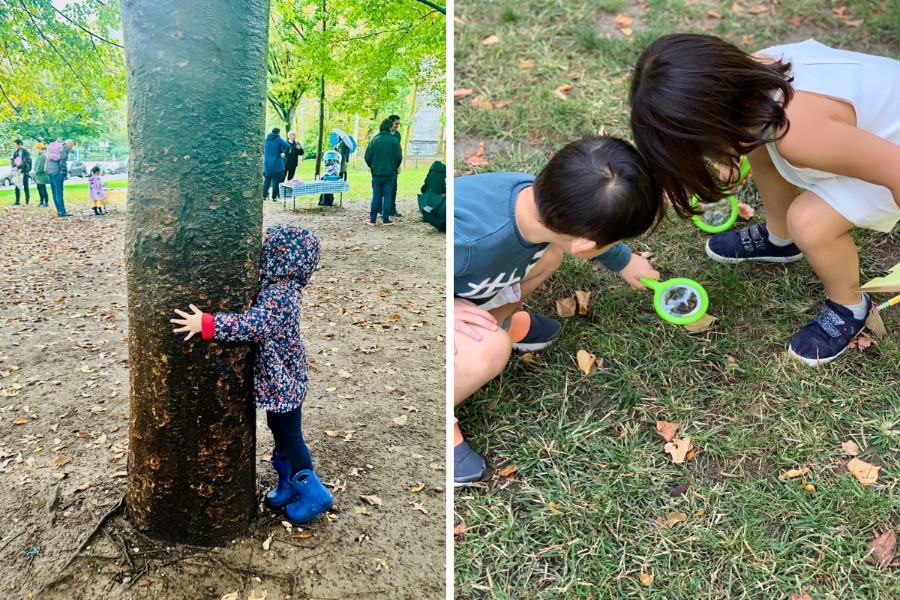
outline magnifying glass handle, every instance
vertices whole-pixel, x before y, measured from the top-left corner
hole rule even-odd
[[[749,161],[746,156],[742,156],[740,161],[739,170],[739,177],[737,185],[740,185],[747,177],[750,174],[751,168]]]
[[[658,281],[653,279],[647,278],[639,278],[639,281],[650,289],[655,290],[659,283]]]

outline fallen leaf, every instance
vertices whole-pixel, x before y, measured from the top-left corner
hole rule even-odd
[[[877,481],[880,468],[863,461],[857,458],[852,458],[847,464],[848,469],[860,482],[865,487],[869,486]]]
[[[344,378],[349,378],[352,376],[351,375],[348,371],[344,370],[339,370],[337,373],[339,377]],[[396,316],[399,318],[399,315]],[[391,320],[390,318],[389,316],[389,320]]]
[[[616,18],[614,23],[616,28],[621,28],[630,26],[633,22],[633,17],[626,15],[618,15]]]
[[[425,485],[423,482],[419,482],[409,490],[413,493],[417,493],[424,489]]]
[[[392,420],[395,424],[399,426],[403,426],[407,424],[408,416],[406,415],[401,415],[392,419]]]
[[[890,563],[893,557],[896,545],[896,536],[893,530],[888,530],[867,543],[871,549],[868,559],[880,567],[884,567]]]
[[[595,366],[596,356],[583,350],[578,350],[576,357],[579,368],[585,375],[589,375]]]
[[[460,535],[464,534],[466,531],[466,526],[465,522],[461,522],[456,526],[455,527],[453,531],[454,537]]]
[[[500,109],[505,108],[511,106],[512,102],[511,100],[502,100],[504,101],[499,101],[494,103],[495,108]]]
[[[684,462],[688,453],[693,447],[691,440],[688,436],[684,438],[676,438],[665,445],[664,450],[665,452],[670,454],[672,458],[672,462],[676,464],[680,464]]]
[[[568,99],[567,93],[575,88],[570,84],[564,84],[559,86],[558,86],[554,92],[554,95],[558,98],[564,100]]]
[[[262,590],[257,594],[257,590],[251,590],[247,600],[267,600],[268,590]]]
[[[308,539],[312,537],[314,533],[310,532],[301,532],[295,535],[295,537],[299,539]]]
[[[519,68],[522,69],[529,69],[534,68],[535,64],[534,60],[530,59],[522,60],[519,64]]]
[[[564,298],[556,300],[556,308],[558,315],[562,318],[566,318],[574,316],[576,312],[576,299],[571,297]]]
[[[271,535],[263,542],[262,547],[264,551],[268,551],[270,549],[273,538],[273,536]]]
[[[586,291],[576,290],[575,295],[578,306],[578,313],[581,315],[587,315],[590,296],[590,292]]]
[[[809,467],[803,467],[799,469],[791,469],[785,472],[778,476],[779,481],[784,481],[798,477],[802,476],[809,472]]]
[[[330,430],[326,430],[325,432],[327,436],[332,437],[339,437],[343,434],[342,433],[341,431]]]
[[[52,464],[52,468],[56,469],[72,461],[72,457],[63,455],[64,456],[60,456],[55,460],[54,460]]]
[[[687,517],[686,513],[680,512],[668,512],[666,515],[666,520],[662,524],[662,529],[670,529],[676,525],[677,523],[686,521]]]
[[[424,514],[428,514],[427,510],[422,503],[416,502],[412,503],[412,507],[413,506],[412,510],[417,510],[423,513]]]
[[[801,23],[801,17],[799,16],[793,15],[795,16],[790,16],[786,18],[787,22],[794,27],[799,27]]]
[[[14,425],[21,425],[26,424],[30,422],[30,420],[26,418],[19,418],[14,421]]]
[[[717,12],[713,11],[709,11],[707,14],[707,17],[715,19],[724,19],[723,15]]]
[[[573,80],[580,80],[582,76],[582,74],[578,72],[569,72],[566,76]]]
[[[504,468],[498,471],[498,474],[503,477],[509,477],[513,475],[518,471],[519,467],[515,465],[511,465]]]
[[[802,594],[792,594],[790,598],[792,600],[814,600],[808,594],[806,590],[806,586],[802,586]]]
[[[106,411],[108,409],[99,406],[95,406],[91,408],[90,412],[94,414],[98,414]]]
[[[473,93],[472,89],[459,88],[454,90],[454,99],[461,99],[469,96]]]
[[[633,33],[633,29],[627,27],[625,28],[620,29],[621,33],[626,37],[631,37]]]
[[[865,322],[866,327],[874,334],[876,338],[882,338],[887,336],[887,331],[879,312],[875,311],[874,308],[870,312]]]
[[[732,3],[731,11],[737,14],[743,13],[744,9],[741,5],[736,2]]]
[[[228,593],[221,597],[221,600],[237,600],[239,596],[239,592],[235,591],[236,592]]]
[[[758,15],[767,12],[767,7],[763,5],[758,5],[748,9],[748,12],[753,15]]]
[[[497,35],[492,35],[480,41],[483,46],[491,46],[499,43],[500,39]]]
[[[653,583],[654,577],[652,574],[642,573],[638,576],[640,581],[643,586],[648,587]]]
[[[695,322],[682,326],[688,331],[692,333],[701,333],[710,330],[715,323],[717,318],[709,314],[705,314]]]
[[[876,347],[879,344],[870,336],[867,333],[863,332],[860,335],[853,339],[848,346],[848,348],[856,348],[860,350],[863,350],[874,344]]]
[[[679,423],[673,423],[659,420],[656,424],[657,431],[667,442],[671,442],[680,425]]]
[[[755,213],[755,209],[750,205],[743,202],[738,202],[738,216],[742,219],[748,220],[753,217]]]
[[[537,362],[532,352],[526,352],[528,353],[524,353],[521,357],[521,360],[529,364],[537,364]]]
[[[482,96],[476,96],[472,101],[471,99],[470,105],[477,108],[481,108],[486,110],[491,111],[495,108],[494,103],[488,99]]]
[[[743,36],[742,34],[742,41],[745,47],[751,47],[753,46],[755,41],[753,36],[751,35],[744,34]]]
[[[474,167],[481,166],[487,166],[491,164],[485,156],[484,141],[482,141],[476,149],[475,149],[467,156],[466,160],[467,164]]]
[[[687,490],[690,484],[682,483],[673,488],[670,493],[670,497],[679,497],[683,495]]]
[[[852,20],[847,19],[843,21],[845,25],[852,27],[858,27],[862,25],[863,21],[862,19]]]
[[[374,495],[364,495],[359,497],[369,505],[376,506],[382,506],[382,501],[378,496]]]
[[[857,456],[860,452],[860,448],[854,441],[849,441],[841,443],[841,448],[848,454],[852,456]]]

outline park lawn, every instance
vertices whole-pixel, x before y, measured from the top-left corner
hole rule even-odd
[[[76,183],[68,183],[64,185],[64,195],[66,203],[81,203],[89,201],[89,185],[86,179],[84,182]],[[8,189],[0,190],[0,206],[7,206],[15,203],[15,191],[13,187]],[[120,190],[127,189],[127,178],[107,180],[107,191]],[[36,186],[31,180],[29,184],[32,203],[36,204],[38,196]],[[47,184],[47,193],[52,207],[52,195],[49,184]]]
[[[805,261],[791,265],[727,265],[710,262],[702,249],[707,237],[687,222],[672,219],[653,234],[630,243],[635,251],[649,251],[664,277],[689,276],[706,286],[717,321],[710,331],[693,334],[656,318],[649,295],[634,291],[616,277],[572,257],[526,305],[532,311],[555,316],[555,300],[583,289],[592,293],[588,315],[564,319],[561,337],[530,364],[515,354],[503,374],[459,407],[457,414],[468,441],[496,470],[513,475],[455,491],[455,522],[463,532],[455,536],[455,586],[457,598],[653,598],[657,599],[788,598],[805,587],[813,600],[900,598],[898,569],[879,568],[866,559],[869,541],[886,529],[900,532],[900,309],[883,313],[889,335],[864,350],[852,349],[831,365],[811,370],[784,353],[791,336],[811,317],[823,298],[822,287]],[[898,57],[900,22],[896,4],[852,2],[843,14],[863,21],[859,27],[845,24],[826,3],[784,0],[775,8],[771,3],[620,1],[549,3],[533,0],[489,3],[460,0],[456,5],[456,88],[473,89],[473,95],[456,102],[456,174],[472,173],[464,158],[483,141],[490,166],[478,170],[538,170],[554,150],[585,132],[628,136],[627,79],[640,50],[656,36],[673,31],[710,31],[749,49],[815,37],[823,42]],[[890,234],[856,231],[864,279],[900,261],[900,232]],[[657,420],[677,422],[696,447],[696,456],[682,465],[673,464],[656,429]],[[860,459],[881,467],[877,484],[865,488],[846,471],[849,457],[840,444],[851,439],[860,446]],[[601,366],[584,377],[574,358],[580,348],[596,355]],[[741,198],[757,208],[756,223],[763,215],[753,184],[742,187]],[[800,479],[778,480],[784,470],[808,466],[806,491]],[[616,16],[634,16],[630,39],[614,27]],[[668,513],[684,513],[686,520],[663,528]],[[562,101],[553,92],[564,83],[575,86]],[[681,483],[690,485],[682,495],[671,495]],[[797,16],[802,23],[796,30],[786,19]],[[492,46],[481,43],[494,34],[500,41]],[[512,103],[487,109],[483,101]],[[654,576],[648,587],[641,583],[641,574]],[[756,16],[748,9],[758,5],[767,11]],[[518,66],[533,59],[532,69]]]

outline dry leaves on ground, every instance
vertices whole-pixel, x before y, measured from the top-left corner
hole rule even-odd
[[[709,314],[705,314],[695,322],[684,325],[683,326],[688,332],[697,333],[705,332],[711,329],[716,322],[717,318]]]
[[[878,346],[878,342],[865,332],[861,332],[860,335],[855,338],[849,343],[848,348],[856,348],[861,351],[867,348],[872,345]]]
[[[791,469],[785,472],[778,476],[779,481],[784,481],[805,475],[809,472],[809,467],[803,467],[799,469]]]
[[[652,574],[644,573],[639,574],[639,580],[644,587],[648,587],[653,583],[654,577]]]
[[[496,35],[491,35],[481,41],[481,44],[488,47],[496,44],[500,42],[500,38]]]
[[[466,158],[466,163],[473,167],[485,166],[489,166],[490,164],[489,160],[485,156],[484,140],[482,141],[477,148],[470,152]]]
[[[689,436],[684,438],[676,438],[665,445],[664,450],[665,452],[670,454],[672,458],[672,462],[676,464],[681,464],[688,460],[694,455],[690,454],[694,447]]]
[[[854,457],[847,464],[848,469],[864,487],[870,486],[877,481],[880,468]]]
[[[535,64],[534,60],[530,59],[522,60],[519,64],[519,68],[522,69],[529,69],[534,68]]]
[[[841,448],[848,454],[852,456],[857,456],[860,452],[860,448],[855,442],[851,441],[841,442]]]
[[[748,204],[743,202],[738,202],[738,216],[742,219],[748,220],[755,215],[755,208]]]
[[[472,89],[463,88],[459,88],[454,90],[454,99],[461,99],[469,96],[474,93]]]
[[[686,521],[687,517],[686,513],[680,512],[667,512],[665,521],[658,516],[656,520],[662,529],[672,529],[677,523]]]
[[[511,465],[497,471],[500,476],[508,478],[513,478],[519,469],[518,465]]]
[[[868,543],[871,549],[868,559],[880,567],[884,567],[890,564],[893,557],[896,545],[896,534],[891,530],[887,530]]]
[[[807,592],[806,586],[802,586],[802,594],[792,594],[790,598],[793,600],[813,600],[811,596]]]
[[[374,495],[361,495],[360,498],[361,499],[370,505],[375,506],[382,506],[382,500],[378,496]]]
[[[563,84],[556,88],[554,92],[554,96],[562,100],[567,100],[568,98],[567,92],[573,91],[574,86],[570,84]]]
[[[578,350],[576,357],[579,368],[585,375],[589,375],[596,365],[596,356],[584,350]]]
[[[666,442],[671,442],[680,425],[679,423],[674,423],[660,420],[656,422],[657,433],[663,437]]]
[[[588,308],[590,297],[590,292],[579,290],[575,290],[575,296],[577,301],[578,309],[578,314],[583,315],[583,316],[588,314]]]
[[[576,299],[571,297],[565,298],[557,299],[556,304],[556,308],[558,315],[562,318],[566,318],[574,316],[576,312]]]

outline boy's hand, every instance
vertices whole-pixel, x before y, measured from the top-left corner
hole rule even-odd
[[[648,260],[636,254],[632,254],[631,261],[618,273],[628,284],[637,289],[642,290],[648,289],[639,281],[639,278],[647,278],[657,280],[661,277],[660,273],[653,268]]]
[[[481,341],[482,337],[478,331],[478,327],[482,327],[491,331],[497,331],[497,323],[495,318],[488,312],[480,308],[470,301],[459,298],[454,298],[454,330],[458,333],[465,335],[476,341]]]
[[[184,326],[178,329],[174,329],[173,333],[178,333],[189,332],[185,339],[187,341],[196,334],[202,332],[202,317],[203,313],[194,305],[190,303],[189,307],[193,312],[193,314],[188,314],[175,308],[174,312],[184,318],[180,319],[169,319],[172,324]]]

